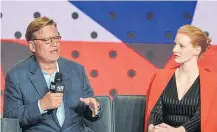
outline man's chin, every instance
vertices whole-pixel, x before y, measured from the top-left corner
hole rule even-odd
[[[57,61],[59,58],[59,56],[55,58],[54,57],[53,61]]]
[[[56,62],[59,58],[61,56],[55,56],[57,57],[53,57],[49,59],[49,62]]]

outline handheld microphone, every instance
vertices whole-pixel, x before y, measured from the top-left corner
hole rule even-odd
[[[53,93],[57,92],[56,91],[56,83],[55,82],[51,82],[50,87],[50,91]]]
[[[62,82],[63,78],[62,80],[62,73],[58,72],[57,72],[55,76],[54,82],[51,82],[50,91],[53,93],[63,93],[64,92],[64,88],[65,86]]]

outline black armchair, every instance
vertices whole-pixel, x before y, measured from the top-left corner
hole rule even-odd
[[[108,97],[110,96],[97,96],[96,98],[101,102],[102,106],[103,114],[102,118],[97,121],[93,122],[88,121],[84,118],[84,124],[90,128],[95,132],[144,132],[144,121],[145,113],[146,97],[141,95],[115,95],[113,101]],[[19,125],[19,123],[18,119],[1,118],[1,132],[20,132],[22,131]]]
[[[93,132],[112,132],[112,108],[111,110],[112,105],[110,104],[112,104],[110,99],[109,96],[97,96],[96,99],[100,102],[102,106],[103,114],[102,118],[97,121],[93,122],[88,121],[85,119],[84,118],[85,122],[86,126],[87,126],[93,130],[95,131]]]
[[[113,104],[112,112],[113,118],[113,132],[144,132],[144,120],[145,106],[146,100],[145,96],[139,95],[117,95],[114,97]]]

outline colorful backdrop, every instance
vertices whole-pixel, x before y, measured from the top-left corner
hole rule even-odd
[[[40,1],[36,2],[18,1],[3,1],[0,17],[1,27],[1,95],[3,95],[4,87],[4,81],[6,73],[14,64],[30,55],[24,38],[26,28],[33,19],[42,16],[47,16],[55,20],[62,38],[61,45],[61,56],[80,63],[85,66],[88,77],[96,95],[107,95],[112,96],[116,94],[146,94],[150,79],[153,73],[158,69],[164,68],[172,63],[171,59],[173,44],[177,29],[184,24],[191,24],[199,27],[208,32],[212,40],[212,46],[201,61],[202,65],[208,65],[217,71],[217,16],[217,1],[191,1],[173,2],[169,1],[165,2],[150,2],[146,1],[128,2],[73,2],[62,0],[64,1]]]

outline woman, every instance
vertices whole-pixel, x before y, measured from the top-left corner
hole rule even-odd
[[[146,109],[145,131],[152,132],[217,132],[217,73],[212,72],[212,70],[208,68],[201,67],[198,62],[199,59],[205,52],[210,46],[211,41],[205,33],[200,29],[196,27],[189,25],[183,25],[178,31],[175,40],[175,45],[173,49],[174,58],[176,65],[172,67],[163,70],[159,70],[153,77],[150,85]]]

